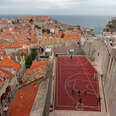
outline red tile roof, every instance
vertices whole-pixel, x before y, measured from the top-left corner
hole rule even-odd
[[[0,68],[12,68],[17,72],[19,70],[20,66],[21,65],[17,63],[12,60],[9,55],[6,54],[0,62]]]
[[[2,44],[0,44],[0,48],[4,47],[4,45]]]
[[[24,45],[20,43],[11,43],[9,44],[8,44],[4,47],[7,48],[20,48]]]
[[[5,49],[0,49],[0,54],[3,54],[5,51]]]
[[[43,18],[48,18],[48,16],[37,16]]]
[[[29,69],[27,69],[26,73],[28,73],[34,71],[36,69],[40,68],[41,70],[42,67],[47,65],[48,64],[50,63],[47,61],[38,61],[40,62],[35,61]]]
[[[0,20],[0,24],[9,24],[4,21],[5,20]]]
[[[0,88],[3,84],[3,81],[1,79],[0,82]]]
[[[75,29],[74,27],[73,32],[80,32],[80,30],[76,28]]]
[[[75,39],[80,39],[82,35],[81,33],[66,33],[68,34],[64,34],[64,38],[68,38]]]
[[[13,80],[11,79],[15,76],[13,74],[9,72],[4,70],[0,70],[0,78],[9,78],[9,80]]]
[[[29,116],[30,112],[31,112],[32,106],[34,102],[35,98],[37,94],[37,92],[39,88],[40,85],[38,84],[39,85],[34,85],[30,87],[24,89],[17,92],[15,97],[9,109],[10,116]]]

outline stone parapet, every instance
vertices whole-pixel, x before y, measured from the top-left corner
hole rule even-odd
[[[116,46],[111,46],[109,42],[107,42],[107,45],[109,52],[112,56],[116,56]]]

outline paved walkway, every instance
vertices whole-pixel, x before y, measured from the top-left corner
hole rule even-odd
[[[30,112],[30,116],[42,116],[43,111],[44,109],[46,97],[47,92],[48,88],[48,85],[49,79],[44,80],[42,83],[41,81],[40,87],[38,91],[37,95],[34,102],[31,113]]]
[[[101,99],[102,97],[101,104],[101,110],[102,112],[106,112],[107,110],[106,104],[104,91],[103,86],[103,84],[101,78],[102,71],[101,66],[96,64],[92,62],[93,67],[95,68],[98,73],[99,85],[100,93]]]
[[[61,110],[57,110],[55,111],[49,114],[51,115],[48,116],[106,116],[108,115],[104,112],[93,112],[79,111],[71,111],[67,110],[69,111]]]

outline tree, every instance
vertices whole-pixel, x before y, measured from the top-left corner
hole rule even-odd
[[[48,29],[47,28],[47,33],[50,34],[50,30]]]
[[[17,22],[18,25],[20,23],[18,18],[16,22]]]
[[[36,60],[35,59],[37,55],[37,53],[36,49],[31,49],[31,52],[32,60]]]
[[[33,23],[33,19],[31,19],[30,18],[29,23]]]
[[[26,68],[30,68],[30,67],[32,64],[32,58],[31,54],[27,56],[25,56],[25,64]]]
[[[32,66],[32,61],[35,60],[36,56],[37,56],[37,52],[36,49],[31,49],[31,54],[30,54],[26,56],[25,57],[25,64],[26,68],[30,68],[31,64]]]
[[[64,38],[64,34],[62,34],[61,38]]]
[[[35,25],[36,30],[37,29],[41,29],[42,28],[37,25]]]
[[[47,32],[49,35],[50,31],[49,29],[42,29],[42,33],[43,33]]]

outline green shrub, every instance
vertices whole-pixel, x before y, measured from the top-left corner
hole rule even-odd
[[[25,64],[26,68],[30,68],[30,67],[32,64],[32,58],[31,54],[27,56],[25,56]]]
[[[43,33],[47,32],[49,35],[50,31],[49,29],[42,29],[42,33]]]
[[[31,49],[31,54],[30,54],[26,56],[25,57],[25,64],[26,68],[30,68],[32,64],[32,61],[35,60],[36,56],[37,56],[37,52],[36,49]]]
[[[64,34],[62,34],[61,38],[64,38]]]

